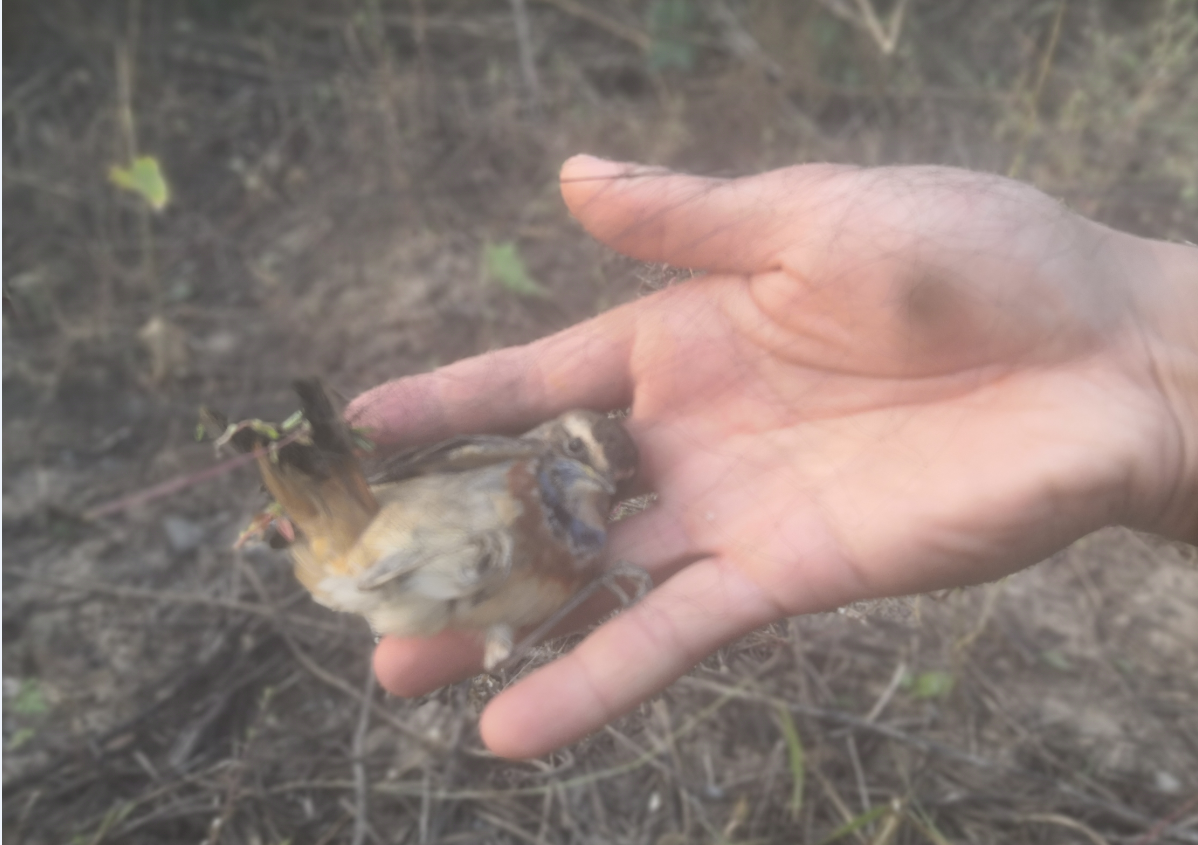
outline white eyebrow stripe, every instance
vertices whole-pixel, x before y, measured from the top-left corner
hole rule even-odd
[[[578,437],[586,444],[588,454],[594,468],[603,473],[609,472],[610,468],[606,453],[594,434],[594,429],[591,420],[579,415],[569,414],[562,421],[564,430],[572,437]]]

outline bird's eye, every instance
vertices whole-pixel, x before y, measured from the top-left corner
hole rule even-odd
[[[572,437],[565,443],[565,450],[570,457],[580,458],[586,456],[586,444],[580,437]]]

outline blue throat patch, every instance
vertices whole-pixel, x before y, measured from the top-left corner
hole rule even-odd
[[[576,461],[564,458],[555,457],[541,462],[537,475],[539,490],[552,534],[567,544],[575,556],[588,557],[598,554],[602,549],[606,540],[605,527],[590,525],[570,511],[570,487],[581,481],[592,483],[592,470]]]

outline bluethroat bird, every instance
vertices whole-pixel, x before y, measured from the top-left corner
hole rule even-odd
[[[637,581],[638,595],[649,586],[648,574],[626,563],[604,568],[600,557],[606,543],[608,518],[619,484],[634,477],[639,459],[635,443],[618,420],[587,410],[572,410],[517,437],[493,435],[460,436],[385,459],[368,480],[355,453],[353,436],[316,379],[296,382],[305,423],[290,433],[256,422],[226,427],[226,438],[243,451],[257,451],[257,463],[266,486],[295,530],[291,549],[297,577],[318,602],[332,609],[359,613],[379,635],[429,636],[448,628],[485,632],[484,665],[490,672],[538,640],[597,587],[604,584],[619,592],[612,577],[629,576]],[[532,626],[537,628],[514,648],[515,633]]]

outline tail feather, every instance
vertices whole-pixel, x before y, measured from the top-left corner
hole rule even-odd
[[[294,382],[304,415],[311,428],[310,442],[291,442],[270,453],[259,455],[257,463],[266,487],[301,533],[312,557],[331,564],[348,552],[379,510],[378,504],[366,480],[354,451],[352,437],[346,424],[335,410],[320,381],[314,378]]]

